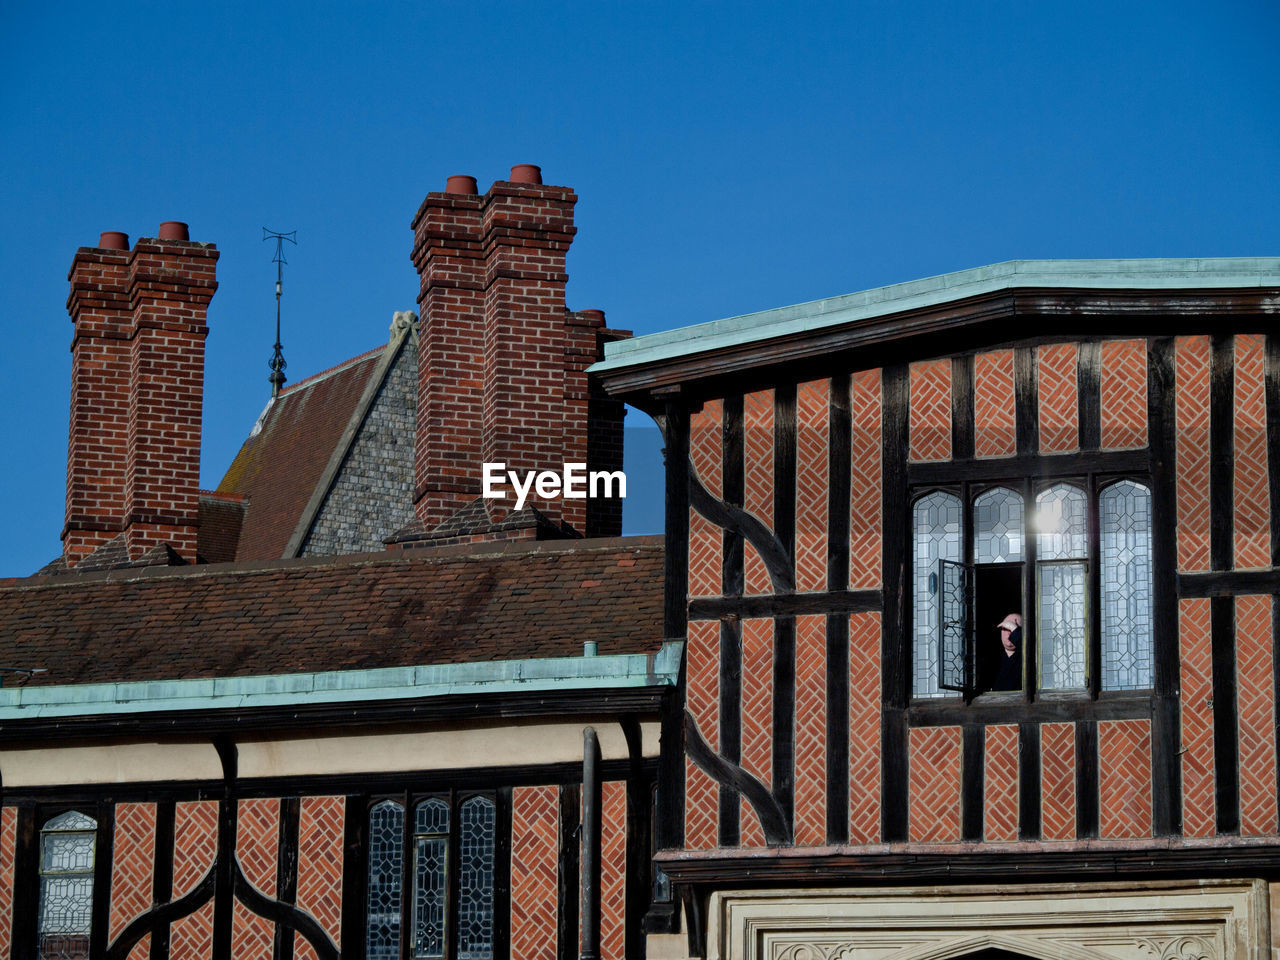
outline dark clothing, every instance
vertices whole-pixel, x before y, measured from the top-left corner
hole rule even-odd
[[[1001,642],[997,654],[999,666],[992,686],[992,690],[1022,690],[1023,684],[1022,629],[1018,628],[1009,635],[1015,647],[1015,652],[1008,656]]]

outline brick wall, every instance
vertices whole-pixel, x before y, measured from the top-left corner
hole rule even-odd
[[[345,798],[340,796],[301,797],[299,807],[297,873],[295,904],[315,918],[336,945],[341,946],[342,880],[344,851]],[[295,958],[314,957],[314,951],[304,936],[294,936]]]
[[[744,441],[744,508],[771,530],[773,526],[774,482],[774,392],[770,389],[747,394],[744,398],[743,429]],[[745,590],[749,593],[768,593],[772,591],[772,582],[767,570],[755,547],[746,542],[744,552]]]
[[[6,806],[0,809],[0,960],[7,960],[11,955],[12,945],[10,941],[12,930],[14,883],[14,867],[16,848],[16,835],[17,807]]]
[[[1016,724],[989,725],[985,728],[984,815],[984,839],[989,842],[1012,841],[1018,838],[1019,816],[1018,796],[1019,774],[1018,758],[1019,732]]]
[[[795,497],[795,566],[796,588],[801,591],[822,591],[827,589],[828,531],[830,380],[801,383],[797,388],[796,489],[782,494]]]
[[[957,727],[916,727],[909,731],[909,793],[910,799],[909,836],[912,841],[943,842],[960,840],[961,752],[961,729]]]
[[[150,907],[152,903],[154,866],[157,852],[155,842],[156,810],[153,803],[123,803],[116,805],[112,858],[112,872],[108,940],[114,940],[127,924]],[[137,944],[131,954],[148,955],[150,935]]]
[[[274,898],[277,887],[277,861],[279,838],[279,800],[272,798],[240,800],[237,815],[236,855],[246,879],[268,897]],[[232,929],[232,953],[236,960],[272,960],[275,924],[251,911],[237,899],[234,905]]]
[[[512,798],[511,878],[511,960],[553,960],[557,955],[557,899],[559,838],[559,815],[558,790],[555,786],[515,787]]]
[[[218,805],[216,801],[179,802],[175,806],[175,845],[173,867],[173,896],[176,900],[195,887],[212,865],[216,854]],[[212,900],[195,912],[174,922],[170,928],[170,957],[209,957],[212,951],[213,905]]]
[[[689,624],[686,657],[686,706],[697,724],[702,736],[713,749],[720,750],[719,698],[720,694],[719,673],[719,623],[712,621],[694,621]],[[685,824],[686,845],[691,849],[711,849],[718,846],[719,814],[719,790],[716,782],[686,757]]]
[[[698,479],[712,496],[722,497],[723,454],[722,449],[723,403],[716,400],[707,403],[690,418],[690,460]],[[689,534],[689,594],[694,597],[719,596],[722,592],[723,530],[691,508]]]
[[[909,458],[914,461],[945,460],[951,458],[951,364],[949,359],[913,362],[909,370],[910,409],[909,414]]]
[[[825,843],[827,831],[826,721],[827,649],[826,621],[824,616],[811,615],[797,618],[795,684],[794,838],[797,845],[820,845]]]
[[[1015,402],[1013,376],[1013,352],[1009,348],[977,355],[974,359],[974,404],[975,428],[974,432],[975,454],[979,457],[994,457],[1011,456],[1015,451]]]

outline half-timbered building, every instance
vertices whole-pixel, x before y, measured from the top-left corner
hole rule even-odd
[[[666,637],[686,637],[682,711],[668,714],[661,763],[657,861],[673,884],[692,956],[802,960],[968,958],[1270,958],[1280,889],[1276,745],[1280,564],[1280,260],[1017,261],[615,343],[594,370],[609,391],[658,417],[667,437]],[[1015,647],[1013,680],[997,677]],[[1021,629],[998,629],[1013,614]]]

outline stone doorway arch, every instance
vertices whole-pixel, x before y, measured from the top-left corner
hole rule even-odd
[[[706,960],[1269,960],[1271,947],[1269,890],[1265,881],[1204,881],[1131,883],[1065,884],[801,891],[749,891],[713,893],[709,913]]]

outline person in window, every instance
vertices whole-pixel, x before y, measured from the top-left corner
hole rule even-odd
[[[1002,651],[998,659],[999,663],[992,689],[996,691],[1022,689],[1023,682],[1022,651],[1022,619],[1020,614],[1015,612],[1008,615],[997,627],[1000,632]]]

